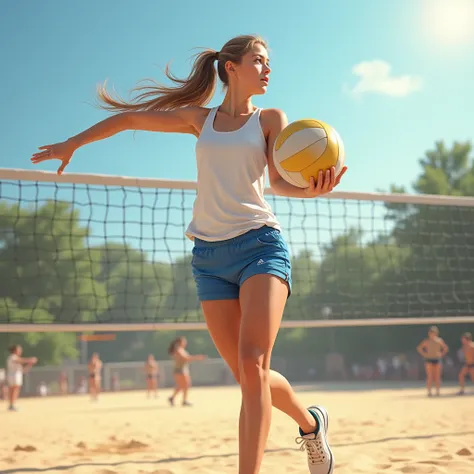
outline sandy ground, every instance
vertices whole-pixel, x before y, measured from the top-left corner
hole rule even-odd
[[[161,393],[159,399],[147,399],[143,393],[104,394],[95,404],[86,397],[75,397],[21,400],[19,413],[6,412],[6,405],[0,407],[0,473],[127,474],[237,473],[237,418],[241,395],[236,387],[194,389],[190,395],[195,407],[168,407],[166,400],[169,391]],[[305,404],[324,403],[330,414],[329,439],[335,453],[337,474],[416,473],[474,474],[474,396],[454,397],[455,388],[445,388],[441,398],[426,399],[423,388],[402,389],[382,387],[370,390],[359,387],[340,387],[338,391],[327,386],[299,387],[298,391]],[[298,431],[292,421],[275,409],[270,437],[261,474],[307,473],[305,454],[299,451],[294,441]]]

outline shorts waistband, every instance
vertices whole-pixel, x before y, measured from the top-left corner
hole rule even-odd
[[[223,246],[240,242],[244,241],[248,239],[256,236],[262,234],[262,232],[267,232],[274,231],[279,232],[279,230],[269,226],[265,225],[259,228],[250,230],[244,233],[232,238],[224,240],[218,241],[207,241],[194,237],[194,243],[195,247],[216,247]]]

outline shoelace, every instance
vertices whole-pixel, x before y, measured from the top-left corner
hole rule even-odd
[[[325,455],[321,441],[320,436],[314,439],[310,439],[303,437],[297,437],[295,440],[297,444],[301,444],[300,449],[302,451],[306,450],[309,459],[311,464],[320,464],[324,463],[325,459]]]

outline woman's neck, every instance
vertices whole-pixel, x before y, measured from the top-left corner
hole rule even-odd
[[[248,115],[254,112],[255,108],[251,101],[251,97],[246,94],[240,93],[237,91],[233,92],[229,88],[222,103],[219,108],[219,111],[233,117],[236,117],[244,115]]]

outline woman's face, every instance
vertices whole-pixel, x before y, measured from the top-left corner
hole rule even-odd
[[[265,47],[257,42],[252,49],[245,54],[239,64],[232,64],[232,70],[228,64],[226,68],[229,78],[229,83],[231,87],[238,87],[246,96],[259,95],[264,94],[268,88],[270,71],[268,53]]]

